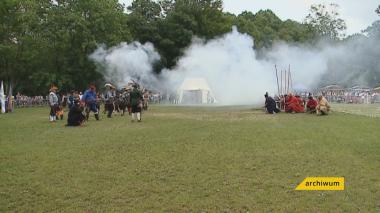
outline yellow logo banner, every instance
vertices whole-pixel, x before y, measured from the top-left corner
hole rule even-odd
[[[295,190],[344,190],[344,177],[307,177],[297,186]]]

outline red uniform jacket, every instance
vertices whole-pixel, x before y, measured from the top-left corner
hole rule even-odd
[[[313,110],[317,107],[318,103],[315,99],[309,99],[307,103],[307,108],[308,108],[312,110]]]
[[[290,98],[289,96],[288,103],[288,112],[294,112],[299,113],[304,112],[304,108],[301,104],[300,106],[299,100],[296,97],[292,96]]]
[[[297,99],[299,103],[299,106],[300,104],[303,108],[304,106],[304,102],[302,98],[301,97],[297,97]]]

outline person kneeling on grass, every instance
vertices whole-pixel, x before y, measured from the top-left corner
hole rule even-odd
[[[328,102],[325,97],[324,98],[321,94],[318,98],[318,106],[316,107],[317,113],[317,115],[328,115],[328,114],[330,110],[330,106]]]
[[[304,108],[300,103],[298,99],[290,93],[289,92],[288,99],[287,98],[286,103],[285,112],[290,113],[302,113],[304,112]]]
[[[312,114],[315,113],[316,113],[316,108],[318,104],[318,102],[310,95],[308,98],[307,105],[306,103],[307,111],[307,112]]]
[[[267,93],[263,96],[265,96],[265,106],[267,113],[272,114],[279,113],[280,111],[280,110],[276,108],[276,104],[275,100],[271,97],[267,95],[269,94]]]
[[[82,126],[85,120],[85,116],[83,113],[84,109],[81,105],[79,100],[74,100],[74,104],[73,105],[70,109],[69,113],[68,114],[67,125],[65,126]]]

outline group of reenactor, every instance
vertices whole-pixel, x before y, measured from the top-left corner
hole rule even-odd
[[[124,89],[118,92],[114,86],[110,84],[106,84],[106,91],[104,95],[104,113],[106,113],[108,118],[111,118],[114,111],[121,113],[122,117],[125,113],[126,109],[128,110],[129,115],[131,115],[130,95],[130,93],[128,90]]]
[[[95,84],[91,84],[82,96],[78,95],[69,96],[68,101],[69,110],[67,122],[67,126],[81,126],[86,120],[88,121],[91,112],[93,112],[96,120],[99,120],[99,114],[101,102],[104,102],[104,112],[109,119],[116,110],[123,115],[127,110],[132,119],[132,122],[136,121],[141,122],[141,112],[148,109],[149,93],[141,89],[137,83],[134,82],[121,90],[117,90],[113,85],[109,84],[105,85],[106,90],[102,99],[97,92]],[[330,110],[330,106],[326,98],[321,95],[316,100],[310,93],[307,101],[302,98],[298,95],[289,94],[276,97],[276,100],[271,97],[266,92],[265,97],[265,109],[267,113],[272,114],[281,112],[281,110],[287,113],[315,113],[318,115],[328,115]],[[54,123],[58,118],[63,119],[63,109],[56,94],[58,88],[56,86],[52,86],[49,94],[50,116],[49,120]]]
[[[103,96],[97,93],[95,84],[90,84],[88,89],[81,95],[74,93],[70,95],[67,99],[69,110],[67,121],[67,126],[81,126],[86,121],[88,120],[92,111],[96,120],[99,120],[99,115],[101,103],[104,103],[104,114],[107,114],[107,118],[111,118],[114,112],[118,112],[123,116],[127,110],[132,119],[132,122],[136,121],[141,122],[141,110],[148,110],[148,105],[149,93],[145,90],[140,89],[140,85],[134,82],[121,90],[117,90],[113,85],[109,84],[105,85],[106,90]],[[56,86],[52,86],[49,95],[50,117],[50,122],[55,122],[59,116],[63,120],[63,109],[61,105],[56,93],[58,88]]]
[[[307,100],[303,99],[301,96],[297,95],[289,94],[276,97],[276,100],[271,97],[266,92],[265,97],[265,108],[267,113],[272,114],[278,113],[282,110],[287,113],[308,113],[320,115],[327,115],[330,111],[330,106],[326,98],[321,95],[316,99],[309,93]]]
[[[123,116],[127,110],[132,117],[132,121],[136,121],[141,122],[141,110],[148,110],[149,91],[140,88],[139,84],[133,82],[121,90],[117,90],[116,87],[110,84],[106,84],[106,91],[104,96],[105,110],[108,118],[112,118],[112,113],[116,111],[120,113]]]

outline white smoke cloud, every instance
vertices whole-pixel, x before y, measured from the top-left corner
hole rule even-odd
[[[279,71],[287,69],[290,64],[293,83],[293,88],[298,87],[310,90],[319,84],[322,76],[330,70],[341,67],[341,58],[346,64],[358,57],[354,53],[348,54],[353,44],[348,45],[344,44],[332,45],[322,42],[314,46],[298,46],[281,43],[275,44],[272,49],[265,51],[264,57],[258,58],[254,49],[254,39],[248,35],[240,33],[234,27],[232,32],[226,34],[221,37],[207,41],[195,38],[179,60],[176,67],[171,70],[164,69],[159,76],[153,74],[152,69],[154,63],[160,58],[151,43],[143,44],[135,42],[131,44],[123,43],[116,47],[108,49],[101,47],[93,53],[90,57],[104,67],[107,80],[119,86],[123,86],[131,79],[137,79],[146,87],[164,92],[176,93],[182,82],[187,78],[204,78],[209,84],[215,97],[220,105],[262,104],[264,99],[263,94],[268,91],[272,95],[277,94],[277,86],[274,65],[277,65]],[[342,71],[337,74],[338,79],[353,75]],[[364,46],[355,42],[358,47]],[[166,88],[162,89],[163,84]]]
[[[291,46],[285,43],[278,43],[270,50],[266,54],[267,60],[273,64],[277,64],[279,66],[279,70],[289,70],[289,64],[292,77],[293,84],[293,88],[297,90],[296,85],[298,85],[304,89],[311,89],[319,83],[319,80],[322,74],[326,72],[327,68],[326,59],[327,61],[327,55],[325,54],[325,50],[317,49],[309,47],[301,46]]]
[[[325,54],[319,50],[305,47],[295,46],[290,46],[284,43],[280,43],[270,50],[267,50],[265,59],[257,59],[254,48],[254,42],[253,38],[246,34],[239,33],[234,27],[232,32],[228,33],[222,37],[207,42],[196,40],[193,43],[185,52],[184,56],[178,61],[178,65],[174,70],[163,72],[173,88],[178,88],[178,85],[186,78],[204,78],[208,81],[213,92],[220,104],[231,105],[258,104],[263,102],[263,95],[267,92],[272,95],[276,94],[278,90],[274,66],[277,65],[279,78],[280,78],[280,70],[288,70],[289,64],[291,67],[293,85],[302,85],[303,89],[310,89],[319,82],[318,81],[327,68]]]
[[[274,93],[276,86],[274,72],[274,67],[268,68],[267,64],[257,60],[255,52],[253,48],[254,43],[253,38],[245,34],[238,33],[235,27],[233,31],[220,38],[206,42],[199,40],[195,40],[189,48],[185,52],[184,56],[178,61],[177,66],[174,70],[164,72],[164,74],[174,88],[178,88],[179,83],[188,78],[204,78],[209,84],[219,104],[231,105],[240,104],[249,104],[262,102],[263,96],[266,91]]]
[[[157,79],[152,71],[154,63],[160,60],[160,55],[155,51],[154,46],[150,43],[143,44],[143,45],[138,42],[129,43],[122,43],[115,47],[108,49],[103,46],[99,47],[94,53],[90,55],[90,58],[102,66],[104,70],[104,74],[107,81],[112,83],[119,87],[122,87],[132,80],[136,80],[144,84],[157,84]]]

